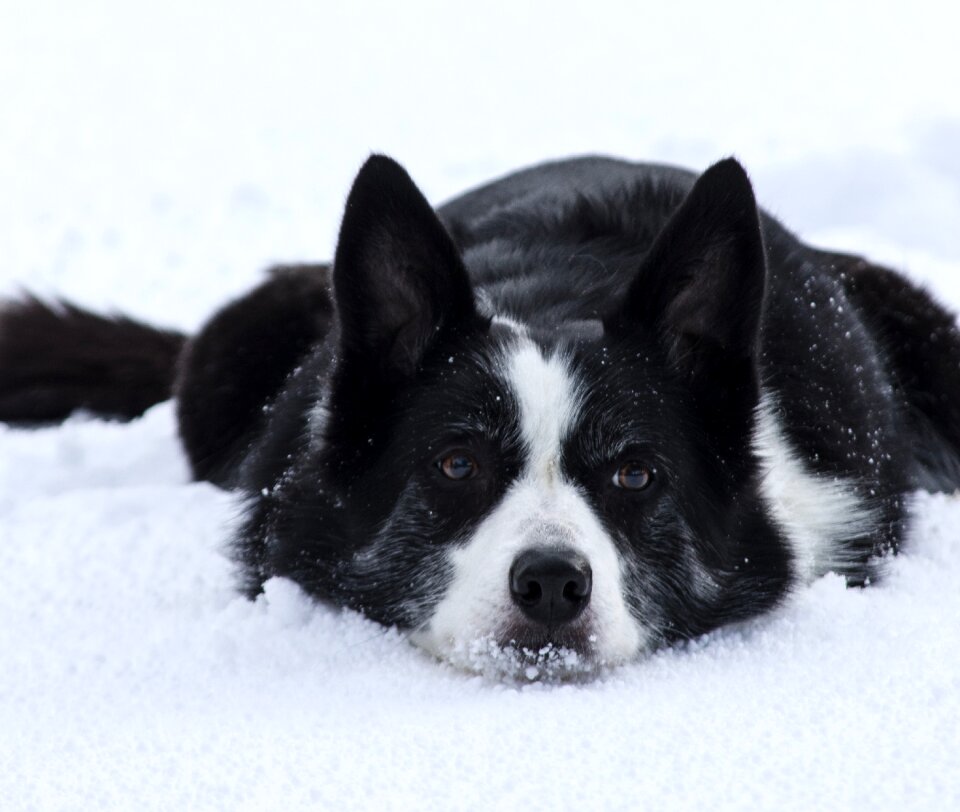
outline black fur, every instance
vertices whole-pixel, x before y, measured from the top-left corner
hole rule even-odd
[[[330,269],[325,265],[273,267],[269,280],[250,293],[219,311],[187,345],[180,362],[182,371],[176,389],[180,433],[195,476],[229,488],[235,482],[237,467],[267,420],[266,406],[273,402],[290,373],[314,345],[329,332],[333,317],[329,293]]]
[[[863,315],[868,329],[882,352],[890,383],[904,407],[905,428],[916,466],[913,471],[914,486],[931,490],[954,490],[960,481],[960,414],[960,360],[956,351],[960,344],[960,332],[955,317],[943,309],[929,293],[911,284],[890,270],[872,265],[859,258],[849,257],[838,262],[845,291]]]
[[[734,159],[723,160],[698,177],[679,169],[592,158],[545,164],[476,189],[434,211],[399,164],[376,155],[361,169],[347,202],[332,272],[324,265],[280,269],[259,288],[218,313],[180,352],[176,386],[181,435],[196,476],[249,494],[249,516],[235,544],[251,595],[272,575],[286,575],[323,600],[360,609],[378,621],[424,629],[455,576],[450,550],[469,541],[523,474],[526,453],[521,413],[501,366],[515,334],[503,317],[522,322],[547,358],[562,358],[579,385],[580,413],[558,456],[559,473],[586,500],[617,548],[630,614],[656,642],[688,637],[773,607],[798,578],[798,555],[763,491],[764,472],[755,445],[759,409],[765,409],[811,479],[846,489],[870,520],[844,542],[834,567],[857,585],[875,576],[875,557],[899,549],[907,519],[904,499],[913,487],[952,489],[960,485],[960,335],[954,317],[914,284],[863,259],[807,247],[757,207],[747,175]],[[57,311],[30,300],[7,308],[0,322],[0,417],[14,422],[60,419],[73,408],[130,416],[169,394],[180,337],[121,320],[106,321],[67,305]],[[609,475],[622,460],[641,460],[655,472],[654,486],[637,495],[612,486]],[[437,465],[452,449],[471,454],[480,473],[461,484],[443,478]],[[125,390],[121,346],[139,360],[135,406],[116,403]],[[583,638],[579,631],[538,630],[510,623],[529,645]],[[84,330],[97,337],[80,350]]]
[[[117,419],[129,419],[139,416],[150,406],[169,397],[174,376],[174,366],[185,340],[180,333],[148,327],[123,316],[104,317],[65,302],[47,304],[29,295],[6,304],[0,310],[0,420],[11,423],[32,424],[61,421],[78,409]]]

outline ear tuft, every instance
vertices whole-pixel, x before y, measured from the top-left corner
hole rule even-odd
[[[655,240],[629,290],[617,322],[622,327],[639,323],[656,328],[676,360],[694,372],[720,355],[746,361],[755,357],[766,279],[766,263],[758,209],[750,181],[743,167],[732,157],[716,163],[703,173]]]
[[[385,156],[373,155],[362,167],[349,194],[341,227],[334,264],[334,291],[341,331],[341,347],[346,361],[356,359],[391,378],[411,374],[438,331],[470,321],[475,314],[472,291],[460,254],[430,205],[400,164]]]

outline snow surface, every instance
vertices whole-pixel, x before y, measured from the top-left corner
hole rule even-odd
[[[236,596],[223,546],[238,515],[236,498],[188,480],[169,403],[127,426],[74,419],[58,429],[0,434],[0,810],[25,809],[930,809],[960,809],[960,498],[921,496],[914,542],[881,584],[856,592],[828,575],[771,616],[612,671],[590,684],[509,686],[458,673],[359,617],[313,605],[290,583],[275,579],[254,604]],[[733,152],[749,166],[762,202],[807,239],[901,267],[960,308],[960,102],[955,10],[947,3],[719,3],[484,4],[467,10],[440,3],[199,3],[38,2],[0,11],[0,294],[25,286],[191,330],[226,297],[248,288],[269,261],[329,258],[349,179],[370,150],[388,151],[404,162],[434,200],[528,162],[574,153],[600,152],[700,167]]]

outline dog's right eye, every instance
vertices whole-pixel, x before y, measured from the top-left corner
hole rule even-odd
[[[652,484],[654,477],[653,472],[648,468],[636,462],[626,462],[613,474],[612,483],[619,488],[634,491],[641,491],[646,489]]]
[[[470,455],[464,452],[454,452],[447,455],[437,462],[437,466],[442,473],[449,479],[459,481],[470,479],[475,476],[478,470],[478,465],[475,459]]]

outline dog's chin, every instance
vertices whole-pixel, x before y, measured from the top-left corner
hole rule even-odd
[[[434,654],[456,668],[494,680],[519,683],[546,682],[576,682],[590,680],[606,669],[617,664],[599,656],[596,647],[596,637],[585,627],[575,627],[552,631],[532,628],[523,624],[517,624],[506,628],[502,633],[478,636],[470,639],[452,641],[442,650],[432,650]]]

